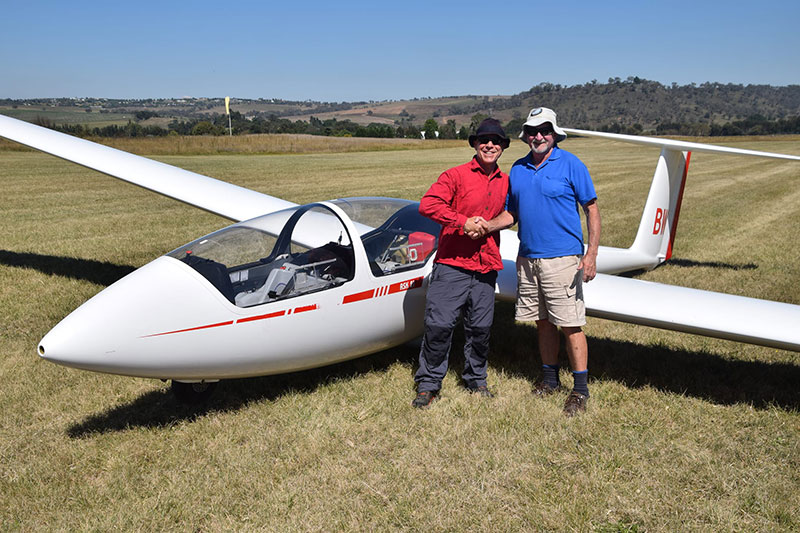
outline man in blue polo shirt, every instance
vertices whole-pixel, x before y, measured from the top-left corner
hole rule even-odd
[[[568,417],[584,411],[589,394],[587,382],[588,350],[586,338],[581,328],[586,323],[582,284],[594,279],[601,227],[601,221],[593,183],[586,167],[576,156],[559,148],[556,144],[566,138],[565,132],[558,127],[555,112],[547,108],[535,108],[530,113],[519,136],[531,149],[527,156],[515,162],[511,169],[506,210],[497,217],[483,225],[483,230],[472,234],[476,237],[509,226],[518,220],[520,247],[517,261],[518,285],[516,320],[524,322],[535,321],[537,325],[539,349],[543,365],[543,380],[534,386],[534,395],[545,396],[560,390],[558,355],[560,326],[566,340],[566,349],[573,374],[574,386],[565,403],[564,412]],[[587,220],[588,244],[584,250],[579,205],[584,212]]]

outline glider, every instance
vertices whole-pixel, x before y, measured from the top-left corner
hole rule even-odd
[[[0,136],[225,217],[235,223],[161,256],[98,293],[57,324],[38,344],[38,354],[46,360],[78,369],[169,380],[178,398],[188,401],[204,398],[218,380],[298,371],[359,357],[413,340],[422,334],[425,294],[438,240],[439,226],[418,214],[418,202],[386,198],[346,198],[300,206],[284,200],[1,115]],[[800,352],[800,306],[636,280],[613,274],[653,268],[670,258],[691,151],[723,153],[800,161],[800,157],[663,139],[566,129],[568,133],[661,147],[661,151],[635,240],[629,249],[599,247],[597,277],[584,287],[587,313],[592,316],[791,350]],[[516,295],[515,261],[519,242],[515,232],[505,230],[500,241],[505,268],[497,280],[497,298],[512,301]]]

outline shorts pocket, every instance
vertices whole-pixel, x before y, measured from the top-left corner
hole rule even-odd
[[[571,285],[566,285],[564,286],[564,290],[566,297],[566,298],[570,299],[574,298],[577,292],[577,288],[575,284],[569,284]]]

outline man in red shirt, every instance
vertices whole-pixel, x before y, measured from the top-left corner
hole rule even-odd
[[[448,357],[454,328],[462,310],[465,335],[464,349],[465,365],[462,377],[467,389],[486,397],[492,397],[486,382],[490,332],[494,310],[494,295],[497,272],[503,268],[499,248],[499,232],[491,233],[474,240],[467,234],[481,231],[480,224],[503,212],[508,188],[508,176],[498,168],[497,161],[510,141],[496,119],[485,119],[469,138],[469,143],[477,152],[470,162],[444,171],[420,201],[420,213],[442,225],[436,258],[428,289],[425,316],[425,330],[415,380],[418,392],[412,404],[416,408],[426,408],[437,396],[448,367]]]

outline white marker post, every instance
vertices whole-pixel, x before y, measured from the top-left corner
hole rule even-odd
[[[232,132],[231,119],[229,106],[230,102],[230,98],[231,97],[227,96],[225,97],[225,101],[226,115],[228,116],[229,128],[229,136],[232,136]]]

